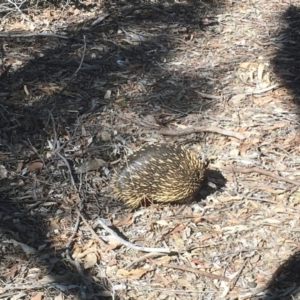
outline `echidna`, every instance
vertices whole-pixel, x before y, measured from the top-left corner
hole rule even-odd
[[[117,199],[122,200],[130,207],[135,208],[146,201],[163,203],[188,201],[192,199],[200,186],[204,178],[204,174],[207,164],[200,161],[200,159],[182,146],[168,145],[158,145],[160,146],[151,145],[140,149],[133,154],[127,157],[121,165],[119,170],[113,175],[111,183],[112,193],[113,197]]]

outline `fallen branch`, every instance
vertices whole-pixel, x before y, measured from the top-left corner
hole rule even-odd
[[[169,249],[167,248],[153,248],[137,246],[125,240],[119,236],[118,237],[117,233],[110,228],[99,218],[98,217],[97,221],[100,225],[102,227],[109,233],[113,236],[122,244],[126,246],[135,250],[146,252],[156,252],[169,253],[173,252]]]
[[[252,173],[254,172],[262,174],[273,178],[279,181],[287,182],[288,183],[298,186],[300,186],[300,182],[274,174],[274,172],[265,170],[258,167],[247,168],[229,167],[221,167],[219,168],[223,170],[232,171],[238,173]]]
[[[164,135],[176,136],[187,135],[192,133],[207,132],[217,133],[228,136],[234,137],[238,139],[243,140],[247,138],[243,135],[239,133],[228,130],[218,128],[214,127],[191,127],[193,128],[189,128],[175,131],[175,130],[166,129],[166,128],[160,130],[158,133]]]

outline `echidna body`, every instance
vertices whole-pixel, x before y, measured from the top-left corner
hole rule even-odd
[[[135,208],[145,201],[166,203],[167,202],[179,202],[191,200],[203,181],[206,164],[201,162],[199,158],[191,152],[183,147],[172,145],[162,145],[158,146],[152,145],[143,148],[128,156],[122,164],[118,172],[113,175],[111,186],[112,188],[112,195],[117,199],[122,200],[130,207]]]

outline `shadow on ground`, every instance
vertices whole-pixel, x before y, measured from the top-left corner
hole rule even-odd
[[[300,87],[299,83],[300,79],[300,33],[300,8],[292,5],[291,4],[282,16],[281,21],[284,25],[284,30],[277,34],[273,44],[276,45],[277,51],[275,59],[273,61],[274,67],[277,74],[281,79],[283,86],[287,88],[292,95],[292,97],[287,95],[285,99],[287,102],[291,100],[296,102],[299,106],[300,102]],[[299,251],[297,251],[277,269],[269,283],[268,283],[265,296],[252,298],[255,299],[272,300],[299,299],[300,277],[300,258]]]
[[[298,251],[292,255],[276,270],[271,279],[267,285],[265,291],[263,292],[264,296],[256,296],[251,299],[256,300],[278,300],[299,299],[300,281],[300,252]]]
[[[10,288],[3,292],[12,296],[19,288],[12,289],[11,280],[21,272],[16,265],[16,260],[21,265],[30,258],[31,262],[29,267],[33,281],[31,286],[37,283],[37,279],[47,275],[56,279],[48,284],[68,295],[82,299],[105,298],[105,293],[114,287],[106,287],[104,275],[102,282],[95,283],[91,278],[95,274],[87,270],[85,274],[78,275],[78,268],[65,257],[76,239],[71,233],[66,234],[64,241],[55,240],[55,234],[64,225],[74,228],[74,217],[71,211],[77,200],[71,199],[74,192],[69,183],[69,170],[65,163],[57,154],[66,152],[66,145],[74,145],[78,130],[84,137],[83,120],[94,116],[106,106],[117,104],[134,109],[136,103],[144,103],[153,109],[158,105],[164,108],[164,115],[168,110],[180,116],[187,115],[190,111],[207,109],[212,103],[199,97],[195,89],[209,91],[212,87],[211,79],[213,72],[210,65],[196,69],[193,74],[176,71],[176,55],[181,54],[183,50],[177,48],[179,40],[184,40],[187,45],[201,46],[194,42],[195,38],[204,35],[204,29],[214,25],[216,21],[214,17],[206,18],[207,13],[216,12],[217,1],[190,1],[188,5],[167,1],[152,5],[140,2],[114,2],[106,1],[99,22],[93,26],[92,24],[97,18],[74,24],[62,29],[62,34],[66,34],[67,38],[58,37],[37,37],[20,39],[12,38],[2,39],[2,58],[5,63],[2,69],[0,80],[0,125],[1,129],[0,138],[1,164],[4,165],[8,174],[6,179],[1,180],[0,193],[1,203],[0,220],[1,228],[0,237],[5,246],[1,250],[1,264],[5,266],[0,279]],[[88,129],[93,135],[102,130],[96,122]],[[171,62],[168,70],[162,65],[166,62]],[[62,220],[68,220],[70,224],[61,224]],[[162,117],[162,124],[169,122]],[[94,215],[100,215],[95,208]],[[6,248],[11,249],[8,256]],[[60,199],[56,194],[64,195]],[[54,4],[60,5],[59,1]]]

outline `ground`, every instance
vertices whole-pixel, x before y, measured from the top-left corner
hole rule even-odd
[[[14,2],[7,0],[0,4],[1,71],[0,81],[0,296],[4,299],[163,299],[300,299],[299,217],[300,207],[300,90],[299,86],[300,52],[300,0],[149,1],[33,1]],[[111,196],[109,183],[112,175],[124,157],[144,145],[163,143],[183,145],[210,160],[206,181],[200,192],[201,199],[187,204],[155,204],[133,210]]]

